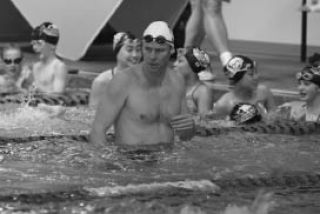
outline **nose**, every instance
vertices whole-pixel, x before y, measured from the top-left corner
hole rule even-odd
[[[152,50],[149,54],[149,56],[151,60],[155,60],[157,57],[157,55],[155,51],[156,50]]]
[[[301,84],[299,84],[297,88],[299,89],[297,90],[303,90],[304,86]]]

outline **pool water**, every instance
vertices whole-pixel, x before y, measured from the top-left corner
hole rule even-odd
[[[277,204],[271,213],[320,213],[320,144],[318,135],[299,136],[262,134],[239,132],[230,132],[225,134],[208,137],[195,136],[190,142],[178,142],[172,147],[160,147],[156,149],[141,148],[134,151],[123,151],[111,144],[102,149],[95,148],[87,142],[75,140],[67,137],[59,139],[46,139],[32,142],[0,143],[0,213],[220,213],[230,204],[241,206],[247,206],[252,203],[259,190],[274,192],[273,199]],[[94,111],[85,107],[68,107],[63,117],[53,118],[35,108],[23,106],[10,106],[1,112],[0,137],[24,137],[32,135],[71,134],[79,135],[88,133],[94,116]],[[183,182],[188,188],[181,187],[179,182]]]

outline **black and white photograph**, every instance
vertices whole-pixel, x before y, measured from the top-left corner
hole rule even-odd
[[[0,0],[0,214],[320,214],[320,0]]]

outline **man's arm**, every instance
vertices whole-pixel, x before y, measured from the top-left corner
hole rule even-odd
[[[106,132],[110,126],[114,123],[118,115],[121,114],[121,111],[125,103],[130,82],[130,81],[126,74],[119,73],[107,84],[105,94],[104,96],[101,96],[93,124],[92,125],[92,129],[90,135],[90,142],[98,146],[103,146],[107,144],[106,136]]]
[[[67,69],[64,63],[62,63],[57,66],[57,70],[55,72],[54,80],[53,85],[53,89],[54,93],[63,93],[65,90],[67,82]]]
[[[195,123],[192,116],[189,112],[187,106],[185,97],[186,93],[185,82],[182,76],[178,75],[177,82],[180,88],[176,89],[181,91],[180,92],[181,107],[180,110],[181,108],[180,114],[171,118],[171,122],[170,123],[175,132],[180,138],[182,140],[188,140],[192,138],[194,136],[195,132]]]
[[[197,99],[198,113],[201,115],[199,116],[204,116],[209,113],[212,108],[213,102],[213,97],[212,90],[206,86],[200,86],[198,91],[197,94],[198,94]]]

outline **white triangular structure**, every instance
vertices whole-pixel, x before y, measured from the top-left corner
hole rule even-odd
[[[60,40],[58,45],[57,54],[65,58],[76,60],[82,57],[91,44],[94,39],[109,20],[114,28],[119,31],[130,31],[140,36],[143,30],[151,21],[158,20],[163,20],[168,22],[172,28],[188,1],[189,0],[11,0],[32,27],[34,27],[45,21],[50,21],[57,25],[60,30]]]
[[[74,60],[81,58],[85,53],[87,49],[91,44],[93,40],[118,8],[123,0],[11,0],[32,27],[34,27],[45,21],[49,21],[52,22],[58,26],[60,30],[60,39],[56,53],[62,57]]]

